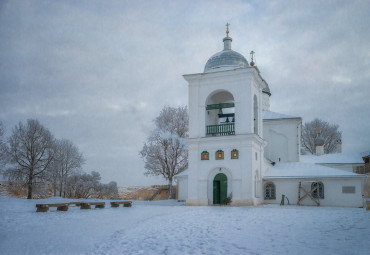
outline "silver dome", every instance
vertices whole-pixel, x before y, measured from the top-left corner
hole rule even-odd
[[[224,50],[213,55],[207,62],[205,66],[204,71],[205,72],[211,69],[223,67],[240,67],[244,68],[249,66],[249,65],[247,61],[244,57],[244,56],[239,53],[232,50],[231,49],[231,44],[232,38],[228,37],[223,38],[224,44]]]

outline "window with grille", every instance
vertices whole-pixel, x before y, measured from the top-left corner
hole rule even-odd
[[[272,182],[265,184],[265,200],[271,200],[276,199],[276,195],[275,186]]]
[[[312,191],[312,195],[315,199],[316,198],[324,199],[324,186],[322,182],[313,182],[311,185],[311,190],[315,189],[316,190]]]

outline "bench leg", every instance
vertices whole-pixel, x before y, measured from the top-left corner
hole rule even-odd
[[[46,212],[50,209],[48,207],[38,207],[36,212]]]
[[[68,208],[70,208],[66,205],[64,206],[57,207],[57,211],[68,211]]]
[[[80,209],[91,209],[91,206],[89,205],[82,205],[81,204]]]

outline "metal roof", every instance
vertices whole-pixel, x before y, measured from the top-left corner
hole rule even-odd
[[[235,51],[231,50],[231,44],[232,38],[228,37],[223,38],[224,46],[224,50],[213,55],[207,62],[204,69],[204,72],[207,72],[209,70],[222,67],[240,67],[244,68],[249,66],[248,62],[247,61],[244,56],[239,53]]]

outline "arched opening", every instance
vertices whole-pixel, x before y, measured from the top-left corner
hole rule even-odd
[[[313,182],[311,185],[312,194],[313,198],[317,198],[324,199],[324,184],[321,182]]]
[[[226,204],[227,192],[227,177],[225,174],[221,173],[220,173],[216,175],[213,181],[213,204]]]
[[[205,119],[206,125],[206,134],[214,136],[217,135],[235,135],[235,110],[234,97],[229,91],[219,90],[214,92],[209,95],[206,101],[206,115]]]
[[[254,133],[258,135],[259,131],[258,133],[258,104],[256,95],[254,95],[254,100],[253,98],[254,105],[253,109],[254,109],[253,119],[254,127]]]

